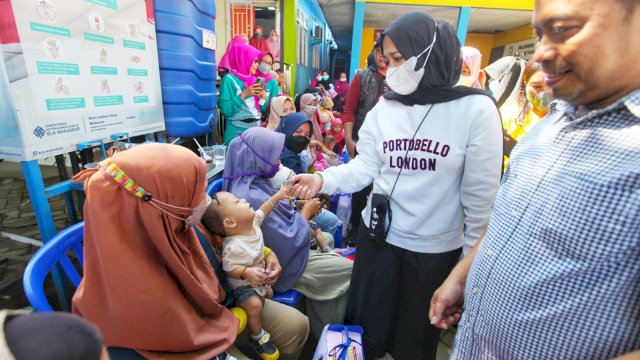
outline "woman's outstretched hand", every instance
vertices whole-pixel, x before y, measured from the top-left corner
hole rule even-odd
[[[291,180],[293,196],[297,198],[306,200],[311,198],[320,191],[323,185],[323,179],[321,175],[317,174],[301,174],[294,176]]]

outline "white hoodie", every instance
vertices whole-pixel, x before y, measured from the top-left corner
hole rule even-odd
[[[412,137],[431,105],[406,106],[396,101],[381,99],[367,115],[359,134],[357,146],[358,156],[347,164],[328,168],[321,174],[324,180],[323,193],[353,193],[373,182],[373,193],[390,194],[401,167],[403,168],[391,198],[392,220],[386,242],[408,250],[421,253],[442,253],[462,247],[466,256],[487,227],[493,201],[499,186],[502,157],[502,129],[498,112],[491,99],[483,95],[471,95],[447,103],[435,104],[412,141]],[[362,214],[363,224],[369,227],[371,195]],[[407,160],[403,159],[408,149]]]

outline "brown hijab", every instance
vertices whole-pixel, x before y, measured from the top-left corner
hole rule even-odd
[[[147,357],[169,359],[210,359],[228,349],[234,342],[239,322],[221,303],[225,294],[206,255],[201,246],[193,229],[185,230],[185,222],[163,212],[129,192],[101,169],[90,169],[78,174],[74,180],[85,180],[86,201],[84,205],[84,277],[73,298],[73,312],[96,324],[104,334],[105,345],[132,348]],[[187,149],[179,146],[166,144],[144,144],[114,155],[110,160],[156,199],[168,204],[185,208],[196,208],[205,199],[206,169],[205,162]],[[175,216],[186,219],[192,212],[161,206]]]

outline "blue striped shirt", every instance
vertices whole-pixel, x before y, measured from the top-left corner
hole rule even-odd
[[[578,117],[575,107],[561,101],[554,103],[549,115],[538,123],[516,146],[495,202],[488,230],[467,278],[464,309],[454,348],[453,359],[606,359],[640,349],[640,88],[610,106]]]

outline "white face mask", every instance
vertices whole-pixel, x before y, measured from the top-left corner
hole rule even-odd
[[[258,68],[261,73],[264,74],[269,74],[270,70],[271,70],[271,66],[269,64],[261,63]]]
[[[305,105],[303,107],[304,112],[310,115],[314,114],[317,110],[318,107],[317,106]]]
[[[347,78],[346,77],[342,77],[341,76],[340,81],[345,82],[347,81]]]
[[[432,42],[426,49],[419,54],[408,59],[402,65],[395,67],[388,67],[386,74],[386,82],[393,91],[401,95],[407,95],[413,93],[417,88],[424,74],[424,69],[429,60],[430,54],[437,37],[437,32],[435,32]],[[428,52],[425,61],[421,68],[417,71],[414,70],[417,64],[417,59],[426,52]]]
[[[460,75],[460,77],[458,83],[457,82],[456,86],[464,86],[471,87],[473,83],[474,80],[472,76],[468,75]]]

